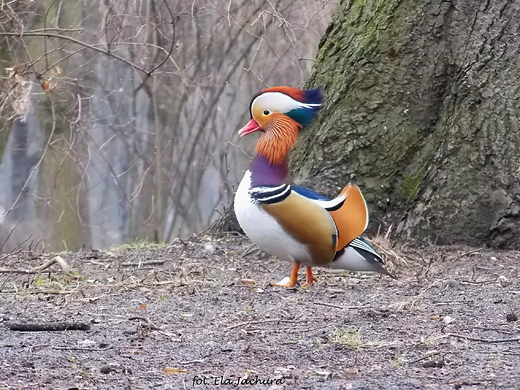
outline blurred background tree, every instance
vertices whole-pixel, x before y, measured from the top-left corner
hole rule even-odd
[[[248,153],[235,144],[237,130],[248,118],[249,99],[261,88],[280,84],[298,86],[308,77],[319,41],[336,6],[332,1],[300,0],[257,1],[245,0],[191,0],[107,1],[15,0],[3,1],[0,10],[0,249],[4,252],[24,248],[54,250],[76,250],[84,246],[100,248],[138,240],[165,242],[203,230],[231,203],[235,185],[248,163]]]

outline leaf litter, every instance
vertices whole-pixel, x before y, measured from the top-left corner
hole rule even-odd
[[[390,266],[400,279],[315,268],[318,284],[310,288],[282,288],[270,286],[270,282],[280,280],[290,272],[291,265],[251,249],[250,242],[238,236],[201,236],[167,245],[130,245],[105,251],[53,254],[21,252],[0,259],[0,389],[180,389],[184,388],[315,389],[516,389],[520,380],[520,323],[517,316],[520,311],[520,252],[469,248],[461,246],[440,247],[406,244],[388,249]],[[61,325],[38,331],[17,331],[9,327],[14,323],[35,326]],[[89,324],[73,331],[62,324]]]

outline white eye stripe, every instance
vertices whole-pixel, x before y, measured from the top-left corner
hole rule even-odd
[[[270,108],[270,112],[286,113],[294,109],[305,108],[320,107],[322,104],[308,104],[300,102],[282,93],[278,92],[266,92],[254,99],[251,105],[251,110],[254,111],[257,106],[261,109],[267,106]]]

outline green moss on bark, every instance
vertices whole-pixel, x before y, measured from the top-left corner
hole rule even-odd
[[[420,188],[424,176],[419,174],[411,174],[403,179],[401,186],[401,194],[402,198],[406,201],[410,201],[414,199],[418,192]]]

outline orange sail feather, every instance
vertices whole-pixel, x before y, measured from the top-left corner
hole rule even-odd
[[[366,203],[360,189],[355,185],[346,185],[338,197],[347,196],[341,207],[333,211],[329,211],[336,225],[338,233],[338,236],[336,244],[336,252],[342,249],[354,239],[362,234],[366,229],[368,222],[368,211]]]

